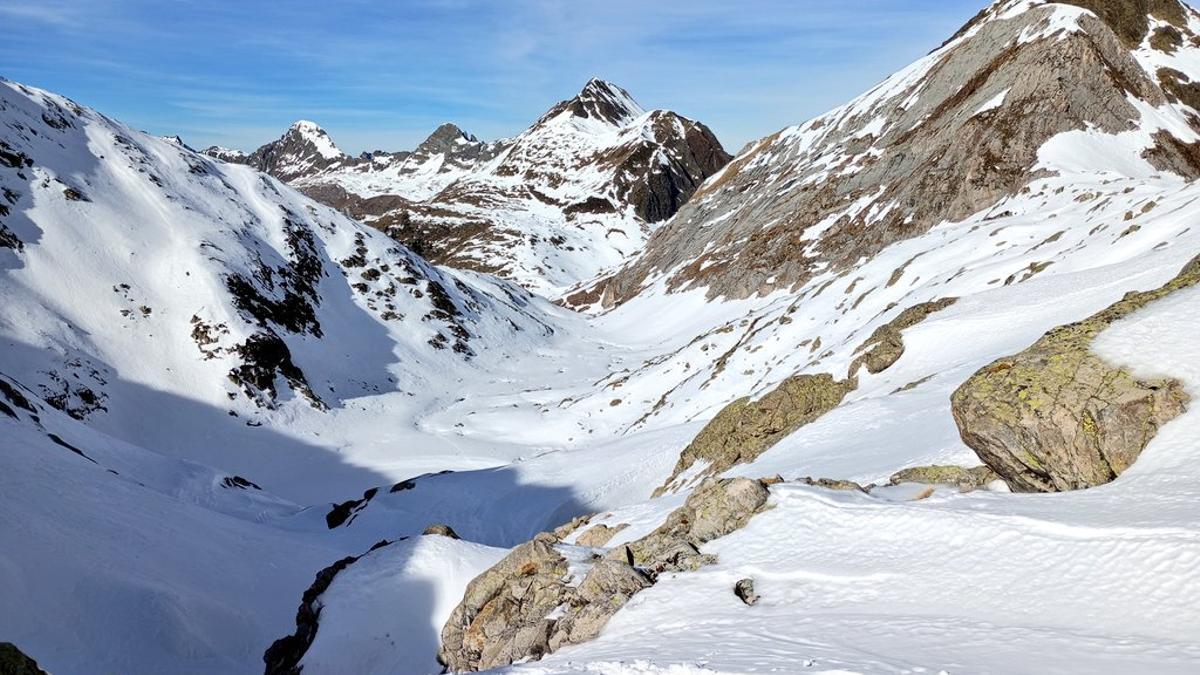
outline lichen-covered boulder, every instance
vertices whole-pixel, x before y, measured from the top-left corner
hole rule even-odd
[[[1000,478],[998,474],[988,466],[981,466],[969,468],[946,465],[933,465],[907,468],[892,475],[889,480],[890,485],[897,485],[903,483],[920,483],[932,485],[947,485],[956,486],[965,492],[979,489]]]
[[[952,395],[952,411],[963,441],[1016,492],[1050,492],[1089,488],[1110,482],[1130,467],[1162,426],[1185,411],[1189,398],[1178,381],[1167,378],[1140,379],[1119,366],[1107,363],[1089,349],[1093,339],[1114,322],[1174,292],[1200,283],[1200,256],[1187,265],[1176,278],[1156,290],[1133,293],[1088,319],[1052,330],[1023,352],[998,360],[976,373]]]
[[[745,398],[735,401],[719,412],[716,416],[683,451],[670,478],[655,492],[656,496],[680,485],[673,485],[680,476],[698,462],[707,462],[703,476],[717,475],[736,465],[751,462],[782,439],[837,407],[848,393],[856,389],[857,383],[854,379],[839,381],[828,373],[797,375],[789,378],[758,400]]]
[[[463,600],[453,612],[442,632],[441,662],[452,672],[475,671],[507,664],[526,657],[538,658],[548,652],[551,633],[555,622],[551,615],[566,599],[570,590],[566,582],[569,570],[568,560],[556,549],[557,538],[544,532],[534,539],[517,547],[507,556],[468,584]]]
[[[589,640],[597,636],[610,618],[640,591],[652,586],[660,572],[693,570],[716,559],[699,551],[699,546],[742,527],[767,504],[769,482],[738,478],[706,481],[654,533],[601,555],[589,548],[565,546],[555,534],[545,533],[522,545],[469,584],[463,599],[444,626],[439,660],[452,672],[476,671],[499,667],[525,659],[537,659],[564,646]]]
[[[680,508],[672,512],[661,526],[646,536],[606,555],[610,558],[623,558],[630,552],[636,565],[656,572],[694,570],[716,560],[710,555],[701,553],[698,548],[703,544],[738,530],[766,506],[770,494],[766,481],[743,478],[722,479],[708,478],[696,488]]]

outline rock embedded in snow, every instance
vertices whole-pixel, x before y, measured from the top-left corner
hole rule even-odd
[[[454,529],[448,525],[442,524],[435,524],[426,527],[422,534],[428,536],[441,536],[453,539],[461,539]]]
[[[775,444],[801,427],[814,421],[837,406],[858,385],[853,378],[841,381],[826,373],[816,375],[804,374],[791,377],[756,401],[748,397],[733,402],[718,413],[683,451],[671,476],[656,494],[681,487],[675,482],[698,462],[707,463],[700,475],[718,475],[736,465],[752,461]]]
[[[964,442],[1016,492],[1053,492],[1087,488],[1109,483],[1130,467],[1161,427],[1184,412],[1190,399],[1179,381],[1169,378],[1142,379],[1101,359],[1091,349],[1091,341],[1114,322],[1177,291],[1200,283],[1200,256],[1187,265],[1176,278],[1156,290],[1129,293],[1125,298],[1084,321],[1056,328],[1021,353],[995,361],[973,376],[953,394],[953,414]]]
[[[904,483],[922,483],[932,485],[947,485],[956,486],[965,492],[983,488],[994,481],[999,480],[1000,476],[988,466],[983,466],[968,468],[958,466],[938,465],[911,467],[895,473],[889,478],[889,484],[894,486]]]
[[[736,582],[734,589],[735,595],[747,605],[753,605],[757,603],[759,598],[755,591],[755,586],[753,578],[745,578]]]
[[[901,358],[905,349],[902,332],[922,322],[930,315],[954,304],[958,299],[952,297],[915,305],[904,310],[895,318],[876,330],[866,342],[858,348],[857,352],[864,352],[849,367],[849,376],[854,377],[863,365],[870,374],[877,374],[891,367]]]
[[[744,527],[751,518],[765,508],[769,495],[768,482],[738,478],[706,480],[690,495],[683,506],[671,513],[660,527],[644,537],[599,556],[586,548],[566,547],[556,535],[546,532],[515,548],[507,557],[472,581],[442,631],[442,645],[438,659],[452,672],[486,670],[528,659],[538,659],[565,646],[594,639],[611,617],[639,592],[653,585],[659,574],[694,570],[716,561],[713,556],[700,553],[699,546]]]

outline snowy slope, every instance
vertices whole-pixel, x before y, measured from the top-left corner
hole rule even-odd
[[[364,473],[325,451],[353,443],[354,424],[339,425],[322,437],[330,418],[363,414],[355,400],[372,394],[390,398],[398,408],[432,387],[453,391],[456,379],[476,376],[482,361],[544,342],[554,331],[550,318],[517,287],[480,277],[438,270],[375,230],[359,225],[251,169],[225,164],[137,132],[59,97],[6,81],[0,84],[0,122],[9,163],[0,168],[0,184],[7,199],[0,219],[7,247],[1,248],[0,369],[76,417],[120,439],[228,468],[295,496],[318,489],[328,496],[361,490]],[[291,483],[306,470],[327,480]],[[312,467],[300,471],[294,457],[311,456]],[[397,434],[408,424],[397,419]]]
[[[978,369],[1137,290],[1158,287],[1200,251],[1191,110],[1156,70],[1163,64],[1189,73],[1190,37],[1170,52],[1153,46],[1151,31],[1195,22],[1158,14],[1138,36],[1118,33],[1080,4],[998,2],[934,54],[843,109],[760,142],[702,188],[701,197],[655,235],[648,253],[585,303],[607,312],[577,316],[482,275],[432,267],[400,246],[248,169],[222,164],[136,132],[53,95],[3,82],[0,185],[14,192],[1,219],[1,380],[26,393],[41,423],[18,406],[5,416],[0,505],[20,528],[0,528],[0,592],[32,607],[28,615],[0,618],[0,631],[54,672],[262,672],[262,651],[293,630],[297,604],[318,570],[391,540],[338,573],[318,599],[320,626],[304,657],[305,673],[438,672],[436,634],[471,578],[523,540],[590,512],[594,523],[628,524],[609,545],[644,536],[687,498],[683,491],[652,499],[687,444],[729,401],[766,392],[797,372],[846,377],[872,332],[918,303],[955,296],[959,301],[903,331],[903,354],[881,373],[863,372],[842,404],[729,475],[782,476],[769,509],[733,535],[706,545],[718,564],[658,581],[617,614],[597,640],[509,669],[529,673],[968,672],[1194,672],[1199,659],[1200,532],[1196,520],[1197,409],[1165,427],[1130,471],[1103,488],[1052,496],[939,489],[918,502],[906,488],[844,494],[798,484],[800,475],[877,482],[910,465],[979,463],[954,426],[949,395]],[[871,158],[931,149],[965,128],[1012,152],[1013,171],[914,215],[911,230],[875,218],[897,194],[879,196]],[[1109,329],[1094,345],[1104,356],[1142,372],[1175,376],[1200,397],[1192,325],[1200,305],[1191,290],[1155,304]],[[819,216],[779,266],[740,264],[773,214],[791,209]],[[258,333],[278,336],[313,397],[279,367],[248,391],[227,377],[247,362],[239,347]],[[495,180],[518,190],[542,180],[542,143],[512,146],[489,165],[515,167]],[[1070,116],[992,140],[1001,124],[1023,124],[1057,78],[1073,93]],[[832,204],[780,188],[837,172],[856,182]],[[539,123],[555,139],[563,128],[608,124],[558,111]],[[927,131],[902,139],[906,127],[949,98],[955,101]],[[274,302],[240,303],[228,284],[235,274]],[[743,577],[755,577],[761,601],[748,608],[730,590]],[[1054,71],[1060,53],[1113,59]],[[464,540],[417,536],[432,523],[448,523]],[[947,170],[975,176],[974,157],[954,157]],[[1022,69],[986,67],[1010,48]],[[980,69],[1000,75],[955,98]],[[223,486],[235,472],[263,490]]]
[[[773,489],[773,508],[741,531],[705,548],[721,559],[717,566],[662,582],[640,595],[611,622],[600,639],[511,672],[698,673],[790,672],[797,663],[814,672],[894,673],[898,672],[1193,673],[1200,656],[1200,616],[1190,599],[1199,591],[1200,539],[1194,505],[1200,447],[1195,441],[1200,412],[1194,409],[1165,429],[1131,469],[1110,486],[1060,495],[1023,495],[943,489],[921,502],[897,502],[886,489],[867,495],[788,485]],[[911,392],[889,396],[884,388],[800,433],[738,474],[769,475],[776,470],[878,479],[882,473],[907,463],[970,462],[949,421],[948,394],[981,360],[971,354],[1025,344],[1045,323],[1027,309],[1078,317],[1096,308],[1084,297],[1114,287],[1116,277],[1132,288],[1151,288],[1170,276],[1168,269],[1149,271],[1145,258],[1124,265],[1031,282],[1027,290],[957,309],[914,337],[915,358],[940,364],[944,374]],[[1134,367],[1140,375],[1181,377],[1193,395],[1200,391],[1193,326],[1200,297],[1194,288],[1148,308],[1109,329],[1096,342],[1096,350],[1110,361]],[[644,508],[606,515],[605,523],[633,522],[613,543],[637,537],[670,509],[666,504],[649,517]],[[753,576],[762,601],[748,608],[731,593],[734,581]]]

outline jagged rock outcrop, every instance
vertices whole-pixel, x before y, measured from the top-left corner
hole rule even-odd
[[[672,220],[654,232],[641,256],[614,274],[567,297],[569,305],[609,307],[630,300],[652,279],[665,274],[668,290],[707,288],[709,297],[743,298],[801,286],[823,272],[847,270],[896,242],[923,234],[939,223],[962,220],[1016,194],[1045,173],[1038,154],[1049,140],[1065,132],[1088,129],[1113,135],[1138,126],[1154,127],[1138,106],[1160,108],[1189,99],[1181,85],[1197,79],[1197,72],[1176,77],[1149,64],[1177,44],[1191,49],[1196,37],[1185,18],[1197,16],[1174,0],[1080,0],[1069,5],[1005,0],[993,4],[938,50],[844,107],[754,143],[700,189]],[[1131,150],[1131,158],[1191,178],[1200,177],[1200,167],[1186,131],[1180,131],[1183,140],[1165,132],[1142,150]],[[1149,28],[1147,13],[1169,23],[1178,40],[1157,40],[1158,47],[1141,47]],[[1181,106],[1171,113],[1183,130],[1194,123],[1195,111]]]
[[[928,466],[906,468],[892,475],[889,480],[889,485],[897,485],[903,483],[920,483],[934,485],[947,485],[959,487],[961,491],[967,492],[980,489],[992,482],[1001,479],[999,475],[989,467],[983,466],[968,468],[946,465],[932,465]]]
[[[443,628],[439,660],[452,672],[487,670],[530,658],[536,660],[566,645],[587,641],[597,636],[609,619],[635,594],[653,585],[658,574],[696,569],[715,560],[699,551],[699,546],[743,527],[751,517],[765,508],[769,497],[768,482],[742,478],[705,481],[654,533],[597,557],[588,549],[564,546],[554,534],[544,533],[519,547],[468,585],[464,597]]]
[[[805,374],[791,377],[757,400],[746,397],[733,402],[720,411],[683,451],[669,479],[655,492],[656,496],[676,487],[675,482],[698,462],[708,462],[701,475],[717,475],[736,465],[751,462],[778,442],[801,427],[814,421],[837,406],[858,384],[853,378],[840,381],[828,373],[815,375]]]
[[[964,442],[1016,492],[1050,492],[1088,488],[1110,482],[1130,467],[1162,426],[1184,412],[1190,398],[1178,381],[1169,378],[1139,379],[1119,366],[1106,362],[1090,350],[1090,343],[1107,327],[1136,310],[1179,290],[1200,284],[1200,256],[1187,265],[1176,278],[1156,290],[1134,293],[1088,319],[1052,330],[1023,352],[998,360],[979,371],[953,394],[952,411]]]
[[[38,666],[37,662],[22,652],[12,643],[0,642],[0,675],[48,675]]]

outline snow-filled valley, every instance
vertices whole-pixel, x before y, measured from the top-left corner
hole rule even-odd
[[[262,673],[434,675],[449,657],[478,659],[536,634],[532,648],[483,665],[510,673],[1195,673],[1200,666],[1200,303],[1200,116],[1176,84],[1200,77],[1200,14],[1163,0],[1136,41],[1110,30],[1102,0],[1066,4],[1002,0],[928,57],[842,109],[749,146],[641,246],[563,272],[522,264],[519,282],[429,262],[393,239],[261,172],[138,131],[63,97],[0,78],[0,582],[0,635],[52,673]],[[1057,378],[1064,358],[1090,358],[1110,369],[1090,397],[1083,429],[1103,447],[1138,442],[1139,457],[1126,469],[1104,456],[1105,484],[1058,492],[1021,491],[1007,474],[970,486],[892,477],[910,467],[976,467],[985,462],[960,394],[980,377],[1021,371],[1021,356],[1059,327],[1089,331],[1083,352],[1034,361]],[[1030,162],[992,182],[987,164],[942,167],[969,195],[930,188],[930,203],[913,206],[906,188],[852,184],[890,158],[927,152],[924,124],[1030,144]],[[1060,128],[1021,126],[1038,83],[1062,81],[1034,74],[1015,85],[1004,67],[1023,48],[1054,55],[1060,47],[1102,53],[1105,76],[1071,86]],[[728,503],[688,510],[712,476],[763,484],[767,501],[737,523],[659,559],[640,557],[664,528],[693,526]],[[807,375],[842,387],[832,403],[795,424],[747,417],[716,427]],[[795,213],[813,218],[782,228],[799,240],[780,267],[742,257]],[[528,564],[504,578],[510,557],[548,540],[562,575]],[[1042,426],[1020,426],[1023,443],[1062,419],[1023,387],[1015,394]],[[761,446],[724,456],[700,447],[712,428]],[[589,594],[608,564],[636,581],[636,592]],[[1104,387],[1118,381],[1148,395],[1113,413]],[[1147,433],[1129,425],[1156,414],[1168,389],[1181,408]],[[615,605],[592,636],[581,616],[607,601]],[[1165,27],[1188,37],[1169,52],[1152,45]],[[1058,469],[1030,454],[1025,467],[1048,476]],[[605,269],[556,304],[567,283]],[[545,638],[570,620],[579,622],[567,638]],[[553,124],[595,125],[560,111]],[[752,579],[751,600],[734,590]]]

